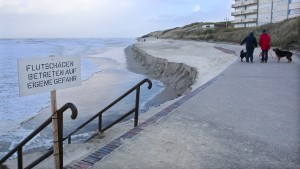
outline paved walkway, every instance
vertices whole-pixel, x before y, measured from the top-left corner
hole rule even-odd
[[[238,60],[222,73],[202,86],[147,120],[142,124],[128,132],[104,147],[100,148],[79,162],[70,164],[65,168],[96,168],[115,169],[119,168],[140,169],[161,169],[170,168],[174,169],[225,168],[279,168],[300,168],[300,57],[293,56],[293,62],[288,64],[284,58],[279,64],[270,57],[269,63],[259,63],[258,57],[253,58],[255,63],[243,63]],[[241,49],[233,45],[217,45],[221,47],[238,51]]]

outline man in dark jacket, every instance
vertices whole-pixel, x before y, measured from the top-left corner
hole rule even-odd
[[[250,60],[253,64],[253,56],[254,48],[257,47],[257,41],[255,37],[253,32],[252,32],[247,36],[245,37],[243,41],[242,41],[240,45],[244,45],[242,44],[246,43],[247,56],[246,57],[246,62],[249,62],[249,57],[250,59]]]

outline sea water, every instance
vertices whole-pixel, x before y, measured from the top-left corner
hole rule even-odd
[[[101,66],[97,66],[85,56],[92,57],[111,49],[116,48],[125,47],[135,42],[135,39],[119,39],[116,38],[112,39],[0,39],[0,99],[0,158],[34,130],[34,128],[26,127],[26,122],[35,117],[42,108],[49,106],[50,102],[50,97],[49,92],[20,97],[19,92],[17,59],[21,58],[48,57],[52,55],[65,57],[72,56],[81,56],[81,77],[82,81],[88,80],[94,73],[98,72],[104,77],[109,77],[105,79],[106,84],[115,84],[115,90],[106,86],[102,86],[101,91],[111,90],[122,91],[126,91],[136,84],[136,82],[145,78],[145,76],[136,74],[129,71],[126,67],[126,60],[125,55],[113,56],[108,55],[102,58]],[[164,86],[159,81],[153,81],[153,90],[150,92],[141,96],[140,108],[142,112],[147,110],[146,103],[157,94],[163,90]],[[36,148],[40,146],[51,146],[52,142],[51,137],[41,137],[41,136],[32,141],[26,149]],[[112,100],[121,94],[115,91],[115,94],[105,95],[105,100]],[[44,121],[35,121],[35,123],[41,124]],[[129,99],[128,102],[134,102],[134,99]],[[86,119],[75,119],[80,122]],[[123,65],[121,66],[112,66],[112,64]],[[122,103],[126,106],[127,102]],[[119,78],[122,80],[114,80]]]

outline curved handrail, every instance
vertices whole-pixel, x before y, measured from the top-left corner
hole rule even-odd
[[[147,82],[148,84],[148,89],[151,89],[152,87],[152,82],[148,79],[147,78],[141,81],[141,82],[136,85],[136,86],[140,86],[145,83]]]
[[[138,91],[137,93],[139,94],[139,89],[144,83],[148,83],[148,89],[151,89],[152,87],[152,81],[147,78],[145,78],[145,79],[141,81],[130,89],[125,93],[118,98],[110,104],[96,114],[84,123],[81,125],[68,135],[63,138],[63,140],[69,139],[68,143],[70,144],[71,142],[71,136],[81,129],[82,128],[88,124],[96,118],[98,117],[102,117],[102,114],[107,110],[124,98],[131,93],[136,90]],[[120,121],[120,120],[125,118],[131,114],[135,110],[131,110],[123,116],[117,120],[115,121]],[[99,120],[99,131],[102,132],[101,129],[102,121]],[[137,102],[136,104],[138,104]]]
[[[78,111],[76,106],[74,104],[70,103],[66,103],[65,105],[60,108],[60,109],[55,112],[60,113],[61,113],[65,112],[68,108],[71,109],[71,114],[72,112],[71,117],[73,120],[76,119],[77,115],[78,115]]]
[[[22,164],[22,150],[21,152],[23,146],[27,143],[34,137],[38,134],[52,122],[52,116],[50,117],[42,124],[35,130],[13,149],[5,156],[0,160],[0,164],[4,163],[5,161],[15,153],[18,151],[18,164],[19,168],[23,168],[19,166],[21,166],[24,165],[19,163],[21,162]],[[78,111],[75,105],[71,103],[66,103],[66,104],[56,111],[56,113],[61,114],[69,108],[72,110],[71,118],[74,119],[77,117]],[[37,161],[37,160],[32,163],[32,164],[35,163],[35,165],[34,166],[41,162],[41,161],[45,159],[44,157],[44,159]],[[46,159],[48,157],[47,155]],[[19,159],[20,157],[21,159],[21,160]]]

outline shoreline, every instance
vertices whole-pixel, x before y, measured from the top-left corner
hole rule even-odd
[[[143,79],[141,75],[133,75],[130,79],[126,79],[127,76],[132,74],[129,70],[125,70],[126,66],[124,51],[125,46],[120,47],[113,47],[96,55],[88,55],[84,57],[102,69],[93,73],[90,77],[85,80],[83,80],[80,86],[64,89],[57,91],[57,107],[59,108],[67,102],[75,104],[79,112],[77,119],[71,121],[69,112],[64,113],[64,117],[65,133],[68,133],[68,130],[73,130],[84,121],[92,116],[126,91],[130,89],[132,85],[137,83],[135,81],[139,82]],[[51,107],[48,105],[38,110],[36,115],[25,120],[18,126],[16,130],[22,130],[27,132],[25,133],[30,133],[48,118],[51,116]],[[30,145],[30,149],[26,150],[26,152],[33,152],[47,146],[47,144],[52,140],[50,139],[52,131],[52,125],[49,125],[40,135],[45,139],[46,143],[40,143],[36,149],[34,145]],[[112,110],[112,114],[108,113],[104,115],[108,115],[106,120],[120,116],[116,113],[131,105],[119,105],[116,109]],[[23,137],[15,139],[15,142],[8,141],[8,139],[0,143],[3,145],[3,153],[7,148],[17,144],[21,141]],[[114,56],[122,59],[113,59],[106,56]],[[15,131],[10,131],[5,135],[11,135]],[[109,84],[104,81],[108,79],[113,84]],[[106,98],[106,95],[111,96]],[[102,90],[103,88],[109,90]],[[103,71],[107,71],[104,74]],[[29,134],[25,134],[26,137]],[[88,127],[87,129],[93,127]],[[152,97],[151,93],[150,97]]]

